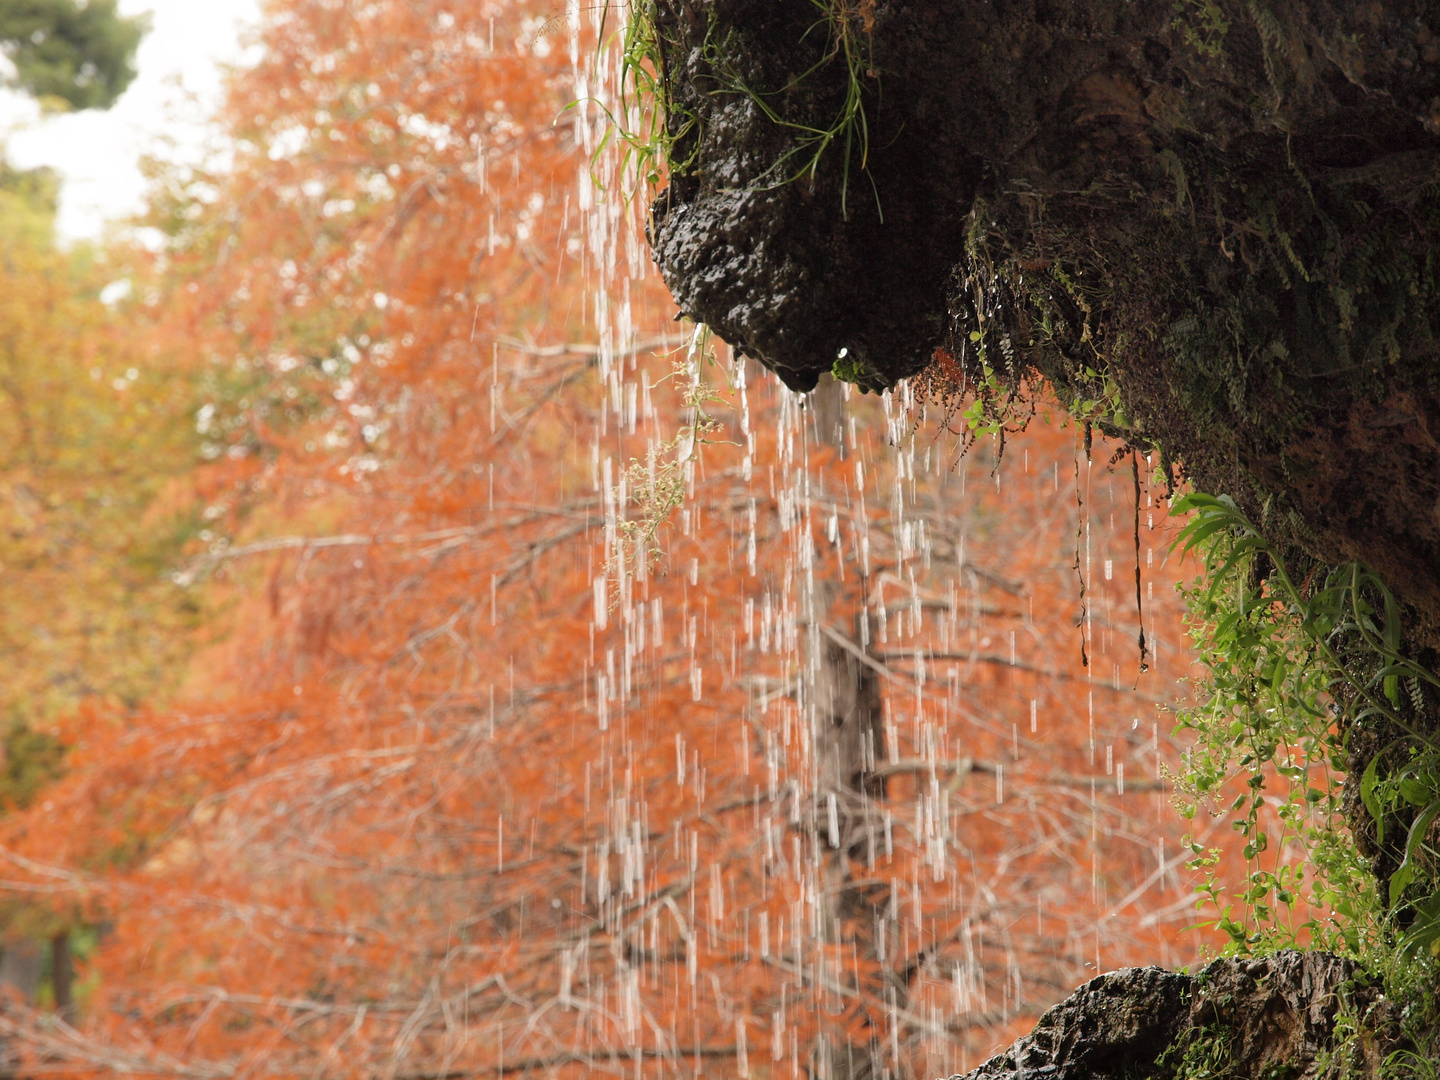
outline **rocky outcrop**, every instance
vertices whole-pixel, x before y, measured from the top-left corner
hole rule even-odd
[[[1403,604],[1403,653],[1436,670],[1440,659],[1440,2],[1421,0],[654,0],[656,56],[668,118],[671,181],[654,205],[650,230],[655,257],[681,308],[804,392],[825,372],[877,391],[925,369],[975,393],[1002,426],[1037,374],[1078,418],[1182,467],[1199,490],[1230,494],[1293,564],[1367,563]],[[1091,982],[975,1077],[1306,1076],[1322,1074],[1336,1045],[1336,1009],[1364,1022],[1342,1051],[1372,1073],[1385,1040],[1384,1004],[1335,957],[1286,953],[1261,962],[1220,961],[1194,976],[1148,970],[1119,973]],[[1349,796],[1350,828],[1383,883],[1399,862],[1394,843],[1381,851],[1365,808]],[[1352,777],[1395,738],[1376,722],[1346,733]],[[1413,693],[1409,732],[1440,731],[1431,696]]]
[[[660,35],[666,46],[671,126],[677,137],[671,183],[654,208],[651,238],[656,259],[680,307],[770,368],[793,389],[810,390],[841,354],[872,373],[871,385],[884,386],[923,367],[946,330],[946,285],[963,246],[964,226],[982,171],[971,144],[974,132],[955,122],[969,76],[954,80],[978,22],[961,4],[874,8],[867,20],[830,22],[810,0],[776,3],[766,0],[661,0]],[[946,56],[939,65],[910,61]],[[852,92],[863,98],[854,113]]]
[[[1278,543],[1331,563],[1359,557],[1383,575],[1414,613],[1415,644],[1440,647],[1440,156],[1440,8],[1431,0],[1184,0],[657,0],[670,114],[673,178],[653,209],[654,255],[682,308],[803,391],[825,370],[876,390],[923,369],[943,347],[962,383],[987,386],[994,400],[1038,372],[1072,405],[1114,434],[1180,462],[1201,489],[1232,494]]]
[[[1285,951],[1259,960],[1218,959],[1191,976],[1156,968],[1126,969],[1099,976],[1047,1012],[1032,1032],[960,1080],[1129,1080],[1135,1076],[1156,1080],[1188,1076],[1297,1080],[1338,1074],[1347,1066],[1353,1075],[1372,1074],[1387,1048],[1372,1038],[1337,1039],[1336,1020],[1342,1013],[1366,1022],[1367,1030],[1382,1029],[1386,1001],[1360,978],[1353,963],[1324,953]]]

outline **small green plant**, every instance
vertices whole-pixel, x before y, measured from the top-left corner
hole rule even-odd
[[[1178,1080],[1226,1080],[1237,1076],[1233,1065],[1232,1034],[1219,1025],[1206,1025],[1186,1031],[1182,1037],[1164,1051],[1156,1063],[1164,1076],[1170,1076]]]
[[[1192,515],[1175,544],[1204,559],[1204,574],[1187,592],[1192,633],[1205,669],[1200,704],[1181,713],[1179,727],[1196,735],[1178,786],[1188,798],[1181,811],[1190,817],[1207,804],[1245,837],[1246,876],[1234,897],[1220,882],[1219,852],[1192,844],[1192,868],[1208,871],[1201,903],[1213,904],[1231,954],[1250,954],[1307,944],[1356,956],[1391,1004],[1383,1032],[1343,1001],[1320,1076],[1377,1076],[1368,1056],[1378,1049],[1382,1080],[1434,1080],[1440,1013],[1440,856],[1433,839],[1440,816],[1440,747],[1423,718],[1432,713],[1437,675],[1403,654],[1402,611],[1382,581],[1360,563],[1308,564],[1298,582],[1281,556],[1229,498],[1198,494],[1177,500],[1174,513]],[[1342,817],[1340,772],[1357,731],[1381,743],[1361,777],[1349,777],[1374,823],[1376,838],[1402,859],[1383,890],[1357,850]],[[1185,1048],[1178,1076],[1219,1075],[1205,1039]],[[1287,844],[1299,844],[1303,858],[1286,860],[1278,856]],[[1302,899],[1313,909],[1304,923],[1297,920]]]
[[[918,377],[917,386],[924,397],[941,405],[947,427],[955,415],[962,421],[967,441],[990,435],[1000,439],[1023,430],[1036,412],[1037,401],[1026,385],[1034,371],[1044,372],[1036,357],[1059,349],[1055,309],[1037,305],[1034,321],[1022,324],[1010,317],[1025,297],[1055,294],[1057,284],[1073,310],[1083,316],[1083,326],[1074,329],[1075,344],[1088,351],[1090,362],[1070,381],[1051,380],[1049,391],[1056,395],[1065,413],[1088,430],[1095,425],[1114,433],[1129,426],[1116,381],[1108,373],[1104,357],[1096,350],[1091,329],[1092,292],[1082,287],[1054,260],[1037,270],[998,263],[990,250],[985,223],[991,219],[991,206],[977,198],[971,212],[965,254],[952,302],[959,309],[954,336],[946,348],[937,350],[930,366]]]
[[[826,44],[819,60],[770,94],[750,87],[725,59],[723,48],[711,47],[709,59],[729,89],[749,97],[771,122],[796,134],[795,144],[768,169],[768,186],[779,186],[806,178],[814,180],[821,161],[833,146],[841,145],[841,215],[848,218],[848,197],[852,162],[858,154],[860,171],[868,171],[870,131],[865,107],[867,79],[879,81],[869,59],[868,36],[874,13],[874,0],[810,0],[820,15],[802,35],[802,41],[817,33],[825,35]],[[844,65],[845,87],[840,106],[828,123],[802,123],[784,116],[769,100],[785,96],[816,74],[838,62]]]
[[[1382,1069],[1382,1076],[1396,1080],[1440,1080],[1440,1066],[1431,1055],[1404,1048],[1388,1056]]]
[[[1191,801],[1182,811],[1192,817],[1202,803],[1213,805],[1232,778],[1243,777],[1245,789],[1222,808],[1244,839],[1248,867],[1238,916],[1217,876],[1218,853],[1194,847],[1194,867],[1210,873],[1201,893],[1219,912],[1216,925],[1230,936],[1232,952],[1263,951],[1293,945],[1305,930],[1313,943],[1358,954],[1381,941],[1383,912],[1369,870],[1345,835],[1340,803],[1345,731],[1377,715],[1402,723],[1393,697],[1398,671],[1416,667],[1399,656],[1399,614],[1385,585],[1357,562],[1313,570],[1301,584],[1293,581],[1283,560],[1230,498],[1196,494],[1177,500],[1174,513],[1192,513],[1176,544],[1203,557],[1206,573],[1188,593],[1191,632],[1206,670],[1201,704],[1180,713],[1179,728],[1196,734],[1183,786]],[[1295,922],[1301,900],[1332,915]],[[1299,844],[1307,858],[1291,861],[1281,857],[1285,844]],[[1269,821],[1266,806],[1274,806],[1278,827]]]
[[[855,386],[863,393],[874,391],[878,393],[882,392],[890,386],[885,379],[872,371],[864,359],[852,353],[847,349],[843,349],[832,366],[831,374],[835,379]]]
[[[1216,0],[1177,0],[1174,6],[1176,17],[1172,24],[1188,45],[1201,55],[1216,60],[1221,55],[1224,40],[1230,28],[1230,23]]]
[[[683,173],[691,167],[699,142],[691,138],[700,123],[694,113],[676,108],[667,74],[664,42],[657,17],[656,0],[626,0],[625,17],[616,24],[610,2],[602,3],[594,62],[597,70],[609,60],[609,50],[616,49],[619,63],[618,98],[613,107],[592,96],[569,103],[566,109],[593,103],[606,115],[606,129],[591,155],[591,178],[600,189],[605,187],[598,164],[613,142],[620,147],[619,173],[625,188],[621,195],[627,202],[642,191],[654,192],[670,173]],[[694,148],[688,157],[676,159],[675,146],[689,143]]]
[[[868,33],[873,19],[874,0],[810,0],[820,15],[801,36],[802,41],[819,32],[827,39],[820,59],[773,93],[751,87],[727,59],[724,38],[717,39],[713,11],[709,16],[702,52],[727,92],[745,94],[773,123],[796,132],[796,144],[769,167],[759,186],[777,186],[816,175],[821,160],[833,145],[843,146],[841,194],[842,214],[847,215],[851,164],[858,153],[860,171],[866,171],[869,152],[869,126],[865,108],[867,78],[878,82],[878,74],[869,63]],[[692,111],[678,109],[670,86],[656,0],[630,0],[621,26],[611,30],[610,5],[603,8],[596,62],[598,67],[611,47],[617,47],[620,66],[619,100],[613,109],[595,101],[606,113],[609,128],[594,152],[595,161],[614,140],[623,147],[621,172],[635,181],[627,197],[644,188],[654,191],[667,176],[684,174],[694,167],[700,143],[695,137],[701,121]],[[782,97],[823,69],[843,62],[846,79],[841,103],[830,123],[800,123],[784,115],[771,99]],[[675,156],[679,146],[689,147],[685,157]]]
[[[1179,727],[1196,734],[1184,783],[1191,817],[1204,802],[1214,803],[1231,779],[1243,776],[1245,789],[1222,808],[1245,839],[1246,875],[1237,914],[1217,876],[1218,854],[1195,846],[1193,867],[1210,872],[1200,891],[1219,913],[1216,925],[1229,935],[1231,952],[1246,953],[1290,946],[1307,930],[1312,944],[1354,954],[1382,973],[1393,998],[1408,1001],[1414,1017],[1433,1017],[1433,970],[1440,951],[1440,857],[1431,838],[1440,815],[1440,745],[1416,723],[1440,677],[1402,654],[1401,611],[1383,582],[1360,563],[1313,567],[1297,584],[1281,557],[1229,498],[1192,494],[1176,502],[1175,513],[1192,513],[1176,544],[1205,558],[1204,579],[1188,593],[1192,632],[1207,671],[1202,704],[1181,713]],[[1400,834],[1401,863],[1391,874],[1384,895],[1343,827],[1340,776],[1349,735],[1366,728],[1392,733],[1359,778],[1359,795],[1375,824],[1377,843]],[[1301,898],[1330,915],[1296,924],[1295,911]],[[1299,843],[1307,858],[1288,862],[1277,856],[1286,843]],[[1277,829],[1262,812],[1274,805]]]

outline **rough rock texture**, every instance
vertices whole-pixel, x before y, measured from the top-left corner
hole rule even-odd
[[[1377,991],[1359,982],[1353,963],[1324,953],[1287,951],[1259,960],[1218,960],[1191,976],[1153,968],[1126,969],[1100,976],[1048,1011],[1032,1032],[966,1076],[965,1080],[997,1080],[1008,1077],[1054,1080],[1128,1080],[1134,1076],[1157,1080],[1184,1075],[1298,1080],[1338,1073],[1342,1058],[1362,1076],[1377,1064],[1384,1048],[1360,1040],[1336,1055],[1335,1020],[1341,1010],[1373,1020],[1385,1006]]]
[[[686,130],[672,158],[693,158],[695,169],[680,168],[656,207],[652,238],[655,256],[682,309],[705,318],[731,342],[767,364],[793,389],[810,390],[843,349],[891,377],[910,374],[924,366],[946,327],[945,288],[963,244],[964,221],[980,176],[980,159],[966,147],[968,131],[945,120],[955,104],[954,67],[888,62],[890,48],[959,57],[971,21],[940,5],[890,14],[895,34],[878,35],[855,28],[865,50],[865,131],[845,130],[817,157],[812,131],[831,128],[842,113],[852,68],[835,51],[830,29],[808,1],[720,0],[714,3],[661,3],[662,33],[668,42],[673,127]],[[881,93],[879,65],[887,69]]]
[[[673,181],[653,210],[654,254],[681,307],[803,391],[828,369],[875,389],[921,370],[944,345],[967,380],[1012,388],[1036,370],[1106,430],[1181,462],[1200,489],[1232,493],[1277,542],[1330,563],[1360,557],[1384,576],[1414,614],[1413,645],[1440,647],[1440,58],[1440,5],[1433,0],[825,0],[657,0],[675,142]],[[864,122],[843,123],[850,92],[859,93]],[[817,156],[819,130],[836,135]]]
[[[968,1075],[973,1080],[1022,1075],[1058,1078],[1098,1078],[1127,1076],[1142,1068],[1153,1068],[1178,1037],[1189,1012],[1194,980],[1188,976],[1154,967],[1125,969],[1098,976],[1043,1014],[1033,1031]]]
[[[1229,493],[1294,563],[1364,561],[1404,604],[1405,653],[1440,668],[1440,0],[653,0],[672,146],[670,183],[654,206],[650,232],[656,259],[681,308],[802,391],[827,370],[869,389],[883,389],[935,362],[953,381],[977,388],[995,420],[1039,373],[1077,416],[1183,467],[1199,490]],[[1328,1038],[1344,967],[1331,957],[1282,955],[1257,968],[1227,961],[1194,978],[1155,971],[1122,973],[1090,984],[976,1076],[1170,1076],[1177,1057],[1222,1048],[1232,1076],[1305,1076]],[[1398,863],[1396,844],[1380,849],[1367,813],[1352,798],[1350,826],[1383,884]],[[1353,776],[1394,737],[1374,726],[1348,733]],[[1409,723],[1440,730],[1429,699]]]
[[[842,350],[891,374],[909,375],[923,366],[946,330],[945,288],[962,246],[964,222],[980,172],[980,161],[965,147],[965,131],[944,122],[954,88],[952,66],[888,65],[882,94],[877,76],[864,74],[866,131],[844,129],[820,155],[814,176],[806,171],[819,149],[812,132],[834,125],[844,106],[851,70],[843,56],[827,61],[834,45],[829,29],[809,1],[708,0],[662,6],[662,32],[671,43],[672,127],[686,130],[672,156],[678,162],[694,155],[694,170],[679,169],[655,209],[652,240],[657,260],[682,310],[705,318],[723,336],[769,366],[793,389],[810,390]],[[891,18],[925,43],[871,36],[870,64],[884,64],[880,40],[935,55],[959,55],[968,20],[954,21],[937,5],[911,26],[910,9]],[[896,138],[909,123],[912,137]]]
[[[672,181],[652,210],[654,255],[682,308],[803,391],[827,370],[873,390],[890,386],[940,357],[951,381],[979,388],[994,420],[1012,422],[1007,403],[1038,372],[1076,415],[1183,468],[1199,490],[1232,495],[1293,564],[1366,562],[1404,604],[1405,653],[1440,669],[1440,0],[655,0],[673,138]],[[1368,813],[1351,797],[1349,823],[1382,884],[1400,863],[1398,846],[1377,844]],[[1377,721],[1348,740],[1354,776],[1398,734]],[[1440,731],[1440,711],[1428,700],[1409,721],[1416,730]]]

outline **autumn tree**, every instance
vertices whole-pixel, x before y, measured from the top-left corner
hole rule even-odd
[[[53,728],[57,718],[89,703],[121,710],[161,698],[177,682],[198,604],[165,578],[185,538],[196,528],[183,477],[198,457],[189,411],[193,406],[183,368],[145,343],[147,310],[133,301],[101,302],[100,291],[128,271],[141,281],[150,273],[143,252],[60,251],[53,238],[54,182],[45,172],[0,171],[0,494],[0,559],[7,595],[0,617],[0,650],[7,673],[0,690],[0,799],[6,811],[27,807],[62,767],[63,748]],[[6,907],[0,979],[33,996],[37,988],[40,939],[62,940],[63,923],[11,901]]]
[[[184,378],[129,330],[146,319],[143,309],[122,313],[99,301],[98,292],[124,263],[104,265],[54,249],[46,215],[18,195],[0,192],[4,287],[0,310],[0,396],[6,416],[0,451],[0,472],[6,492],[0,559],[6,567],[8,600],[0,628],[10,666],[1,704],[9,724],[45,722],[90,696],[133,706],[170,682],[179,654],[172,645],[195,605],[163,580],[188,526],[186,505],[169,485],[197,457]]]
[[[226,611],[226,637],[195,658],[180,699],[139,711],[90,708],[67,721],[68,769],[39,808],[0,821],[8,893],[103,934],[81,969],[84,992],[73,1024],[13,1005],[0,1021],[25,1067],[78,1075],[457,1077],[532,1074],[920,1076],[974,1064],[1098,967],[1193,958],[1201,947],[1163,768],[1178,758],[1161,715],[1188,669],[1153,462],[1048,419],[976,441],[941,402],[907,391],[875,399],[833,383],[809,399],[782,389],[697,327],[674,323],[605,139],[614,78],[593,14],[508,3],[457,11],[438,1],[354,5],[296,0],[271,12],[258,65],[238,77],[226,113],[235,153],[224,173],[172,173],[154,211],[170,240],[157,341],[187,344],[203,366],[203,523],[176,576]],[[1234,844],[1201,821],[1199,843]]]

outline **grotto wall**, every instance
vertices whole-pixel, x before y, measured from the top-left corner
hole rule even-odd
[[[653,255],[682,310],[804,392],[825,372],[877,392],[924,370],[978,394],[991,420],[1023,421],[1026,382],[1042,375],[1077,418],[1177,466],[1198,490],[1229,494],[1286,559],[1319,566],[1359,560],[1373,569],[1402,604],[1405,654],[1440,669],[1440,109],[1440,0],[656,0],[645,10],[665,115],[669,181],[651,208]],[[1145,970],[1096,979],[1046,1016],[1034,1033],[972,1076],[1090,1077],[1172,1075],[1213,1024],[1195,1010],[1227,1000],[1231,1075],[1312,1076],[1332,1070],[1334,1003],[1354,991],[1345,962],[1319,954],[1278,954],[1260,972],[1226,960],[1195,977]],[[1400,859],[1347,788],[1351,832],[1383,887]],[[1381,1000],[1371,993],[1363,1037],[1348,1042],[1360,1075],[1374,1074],[1386,1029]],[[1357,777],[1395,734],[1380,726],[1347,732],[1348,774]],[[1418,698],[1407,723],[1440,732],[1440,707]]]
[[[1331,562],[1362,558],[1412,607],[1418,643],[1440,645],[1440,270],[1433,245],[1440,223],[1440,5],[1430,2],[1165,0],[658,0],[655,16],[669,112],[671,181],[652,208],[653,254],[682,309],[804,391],[826,370],[875,390],[922,370],[942,346],[972,385],[989,383],[995,397],[1034,371],[1049,378],[1069,404],[1090,402],[1100,427],[1180,463],[1199,489],[1232,494],[1273,539]]]

